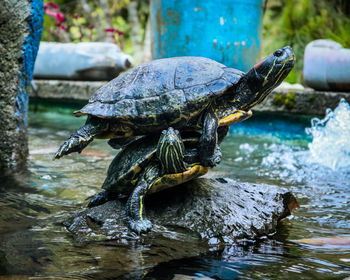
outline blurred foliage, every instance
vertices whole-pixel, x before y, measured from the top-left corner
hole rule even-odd
[[[302,82],[303,57],[305,46],[311,41],[317,39],[330,39],[340,43],[345,47],[350,48],[350,0],[264,0],[267,5],[263,22],[262,56],[266,56],[276,49],[286,45],[292,46],[296,55],[296,66],[287,78],[287,82]],[[141,38],[145,38],[145,31],[149,13],[149,0],[61,0],[51,0],[59,6],[59,12],[64,15],[64,20],[60,25],[54,16],[46,14],[44,23],[43,40],[64,42],[99,41],[111,41],[117,43],[125,53],[133,54],[132,38],[133,34],[129,16],[129,4],[133,1],[137,2],[137,10],[139,25],[139,29],[134,28],[133,31],[139,30]],[[50,2],[45,0],[45,4]]]
[[[132,27],[128,22],[128,5],[132,0],[121,0],[117,1],[111,0],[51,0],[44,0],[45,4],[55,3],[58,7],[58,10],[50,8],[53,12],[60,13],[64,16],[63,22],[59,23],[56,17],[49,13],[45,12],[42,41],[68,42],[76,42],[105,41],[114,42],[119,45],[125,53],[133,54],[133,50],[131,42],[130,33]],[[144,37],[145,33],[146,23],[148,18],[149,0],[138,0],[137,3],[138,16],[141,29],[141,36]]]
[[[291,45],[296,55],[296,66],[286,80],[293,83],[298,82],[302,82],[303,58],[304,51],[306,46],[310,41],[318,39],[331,39],[343,45],[343,47],[350,48],[350,1],[346,0],[284,0],[280,1],[274,0],[269,0],[264,17],[263,40],[263,55],[268,55],[276,49],[285,45]]]

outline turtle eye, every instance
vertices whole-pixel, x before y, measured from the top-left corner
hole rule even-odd
[[[278,57],[282,55],[283,53],[284,52],[280,49],[279,49],[274,52],[274,56],[277,56]]]

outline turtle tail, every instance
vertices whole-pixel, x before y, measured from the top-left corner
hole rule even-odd
[[[93,141],[94,137],[102,133],[108,129],[108,121],[101,119],[92,117],[87,120],[84,126],[80,128],[69,137],[61,146],[55,154],[54,159],[58,159],[65,155],[67,155],[73,152],[81,152],[89,143]]]

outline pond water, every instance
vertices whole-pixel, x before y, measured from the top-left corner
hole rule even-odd
[[[285,187],[292,191],[298,199],[300,207],[294,214],[281,222],[276,233],[257,241],[215,248],[206,254],[144,267],[144,259],[138,247],[109,242],[94,242],[76,243],[62,223],[73,211],[85,207],[87,197],[99,192],[109,164],[117,152],[109,147],[105,140],[95,141],[83,153],[71,155],[53,162],[52,155],[69,134],[85,121],[63,113],[31,112],[30,117],[30,160],[29,165],[30,175],[27,185],[6,180],[2,185],[0,199],[0,275],[7,275],[6,279],[26,279],[25,275],[40,277],[88,279],[345,279],[350,276],[350,169],[327,167],[313,161],[308,146],[313,139],[305,133],[305,127],[310,126],[310,118],[290,116],[255,114],[250,120],[232,127],[229,135],[222,144],[223,159],[221,164],[210,172],[210,176],[232,178],[239,181],[265,183]],[[118,266],[118,258],[127,257],[131,259],[127,266]],[[300,239],[308,239],[303,243]]]

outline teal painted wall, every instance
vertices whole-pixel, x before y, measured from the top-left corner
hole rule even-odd
[[[229,66],[245,71],[257,62],[260,48],[260,36],[262,27],[263,7],[263,0],[214,0],[216,1],[195,0],[191,1],[187,0],[151,0],[151,7],[152,52],[153,58],[161,58],[177,56],[202,56],[210,58]]]

